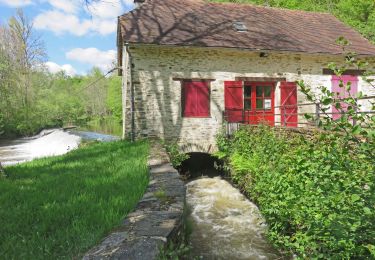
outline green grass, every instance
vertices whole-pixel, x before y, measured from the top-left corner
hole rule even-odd
[[[115,227],[119,225],[128,212],[132,210],[143,194],[148,183],[147,157],[149,148],[148,142],[129,143],[125,142],[114,142],[112,143],[103,143],[91,144],[61,156],[42,159],[16,166],[6,168],[6,172],[9,177],[5,179],[0,179],[0,259],[66,259],[78,258],[90,248],[98,242]]]

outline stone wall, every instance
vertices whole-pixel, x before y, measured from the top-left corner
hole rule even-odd
[[[215,135],[221,127],[223,120],[222,115],[224,108],[224,81],[233,80],[237,77],[282,77],[289,81],[303,80],[314,88],[323,85],[327,87],[331,87],[331,76],[322,74],[322,69],[327,67],[328,62],[343,63],[343,56],[312,55],[270,52],[267,57],[260,57],[259,53],[255,52],[227,49],[148,46],[137,45],[131,47],[133,84],[135,96],[135,128],[137,136],[157,136],[163,139],[177,139],[182,144],[190,143],[194,146],[206,146],[213,143]],[[181,104],[181,82],[174,78],[181,78],[188,79],[192,78],[213,79],[210,86],[211,92],[211,116],[207,118],[185,118],[181,116],[182,111]],[[130,133],[130,89],[127,98],[127,133]],[[275,91],[275,106],[279,106],[280,98],[279,82]],[[298,110],[302,113],[314,111],[315,106],[303,106]],[[359,90],[369,91],[369,87],[359,81]],[[298,103],[306,103],[302,93],[298,92]],[[280,121],[280,117],[276,116],[275,121]],[[301,115],[299,122],[305,121]],[[275,109],[275,113],[279,113],[279,109]]]
[[[169,241],[177,241],[184,238],[182,236],[183,215],[185,199],[185,186],[178,173],[171,165],[164,148],[157,141],[153,141],[151,147],[150,156],[148,162],[150,170],[150,183],[143,197],[136,206],[135,210],[126,217],[121,225],[110,234],[98,245],[85,254],[83,260],[98,259],[115,259],[150,260],[157,259],[161,249],[165,247]]]

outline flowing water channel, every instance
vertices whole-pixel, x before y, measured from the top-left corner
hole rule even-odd
[[[192,233],[190,237],[190,241],[192,248],[192,254],[199,259],[228,259],[232,260],[241,259],[280,259],[283,257],[269,244],[264,235],[267,227],[256,205],[250,201],[237,189],[230,183],[224,179],[218,176],[214,177],[203,177],[196,178],[198,174],[195,171],[195,178],[187,183],[187,193],[186,198],[190,213],[188,219],[192,226]],[[203,175],[207,175],[212,176],[215,170],[209,169],[214,162],[203,170]],[[193,165],[197,168],[202,167],[201,162],[193,159],[187,164]],[[207,158],[203,158],[203,161],[207,162]]]

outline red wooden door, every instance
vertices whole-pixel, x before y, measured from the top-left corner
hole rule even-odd
[[[298,114],[297,116],[298,111],[297,100],[297,84],[294,82],[281,82],[280,86],[281,98],[280,104],[281,108],[280,107],[281,119],[281,125],[291,127],[297,127],[298,125]]]
[[[224,84],[224,90],[225,108],[226,120],[231,123],[236,122],[243,122],[243,82],[241,81],[225,81]]]
[[[349,97],[349,94],[354,97],[357,95],[358,89],[358,77],[356,76],[347,75],[344,75],[340,76],[332,76],[332,92],[336,92],[335,98],[344,98]],[[341,111],[337,110],[333,105],[332,110],[332,117],[335,121],[341,117],[340,112]],[[351,82],[351,87],[350,91],[347,91],[346,88],[348,82]],[[341,106],[345,112],[347,105],[343,103],[341,103]],[[340,87],[340,82],[342,79],[343,87]]]
[[[244,101],[245,115],[247,123],[252,124],[262,124],[274,125],[274,83],[270,82],[244,82]]]

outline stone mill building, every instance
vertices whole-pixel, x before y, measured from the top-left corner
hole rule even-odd
[[[373,70],[375,66],[375,47],[355,30],[344,24],[332,15],[323,13],[289,10],[243,4],[219,3],[211,3],[201,0],[149,0],[139,1],[136,9],[119,17],[117,38],[118,54],[118,61],[123,79],[123,95],[125,136],[155,136],[165,139],[176,139],[182,144],[188,144],[198,151],[207,151],[225,122],[254,124],[263,123],[293,127],[302,127],[307,123],[301,113],[314,112],[315,106],[299,106],[307,102],[295,81],[303,80],[314,89],[323,86],[335,90],[339,84],[339,80],[351,81],[353,94],[360,91],[368,95],[375,95],[374,90],[360,78],[362,71],[354,69],[347,70],[341,78],[336,77],[326,64],[331,62],[344,63],[346,52],[335,40],[342,36],[351,43],[349,49],[370,62]]]

